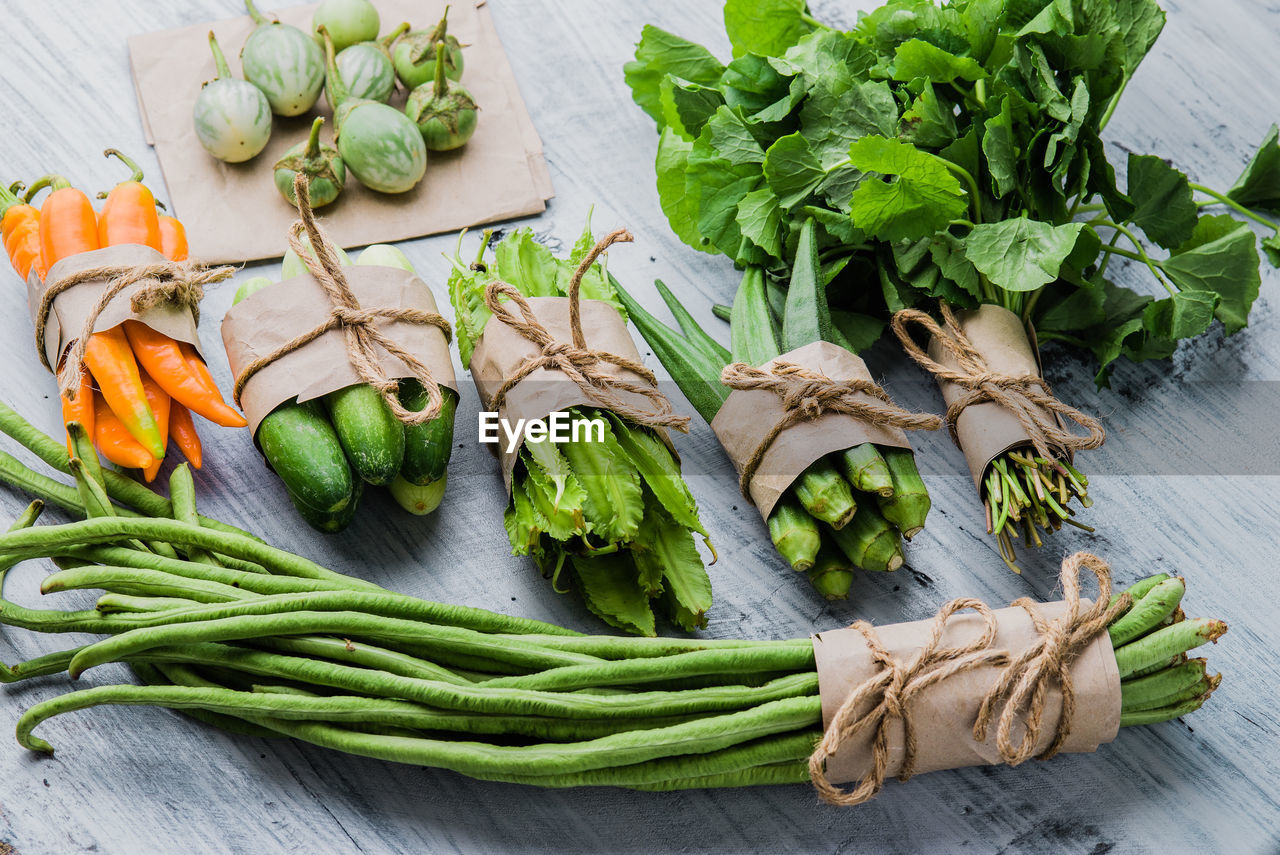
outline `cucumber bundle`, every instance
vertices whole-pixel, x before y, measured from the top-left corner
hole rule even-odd
[[[354,516],[365,484],[387,487],[398,504],[408,512],[424,516],[438,507],[445,492],[458,393],[442,386],[443,403],[439,416],[421,425],[406,425],[399,421],[374,387],[357,383],[302,402],[291,399],[274,408],[260,423],[255,438],[268,462],[285,485],[291,500],[302,518],[319,531],[336,532],[346,527]],[[358,266],[391,267],[415,272],[402,251],[390,245],[374,245],[365,249],[354,263]],[[420,411],[428,406],[428,392],[417,379],[400,379],[398,399],[407,410]],[[281,270],[284,280],[307,273],[305,265],[292,249],[285,256]],[[274,283],[263,276],[244,281],[235,295],[234,304]],[[353,263],[344,251],[335,250],[344,266]]]

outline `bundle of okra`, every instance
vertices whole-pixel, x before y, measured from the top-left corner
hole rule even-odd
[[[76,457],[1,404],[0,428],[54,468],[75,475],[74,487],[33,471],[0,452],[0,480],[87,519],[67,524],[36,526],[42,502],[36,501],[0,540],[4,569],[28,559],[51,558],[61,569],[46,578],[41,591],[102,590],[95,608],[68,611],[28,609],[0,598],[0,623],[41,632],[90,632],[109,637],[2,669],[0,679],[14,681],[66,672],[73,677],[106,662],[127,662],[144,684],[100,685],[62,695],[29,708],[17,723],[18,742],[35,751],[53,750],[33,729],[58,714],[109,704],[169,707],[229,731],[264,737],[285,736],[354,754],[452,770],[477,778],[553,787],[601,785],[660,790],[802,782],[823,721],[811,640],[754,641],[587,636],[541,621],[425,601],[334,572],[197,513],[188,469],[174,470],[169,501],[124,476],[97,468],[82,431],[72,424]],[[1222,621],[1185,618],[1179,605],[1184,581],[1161,574],[1132,585],[1133,606],[1109,626],[1123,688],[1122,725],[1151,724],[1187,714],[1203,704],[1221,679],[1185,652],[1226,632]]]
[[[905,562],[901,543],[923,530],[931,501],[910,449],[883,447],[867,441],[822,457],[805,469],[768,515],[768,527],[774,546],[795,571],[805,572],[815,589],[829,600],[847,598],[856,568],[872,571],[894,571]],[[747,267],[733,303],[730,319],[731,351],[707,334],[662,282],[656,283],[662,298],[678,322],[683,336],[654,318],[616,282],[614,286],[631,319],[684,394],[709,424],[713,421],[732,391],[721,382],[722,372],[731,361],[757,367],[814,342],[826,341],[852,351],[852,344],[833,320],[818,263],[811,223],[801,230],[797,262],[785,291],[758,267]]]

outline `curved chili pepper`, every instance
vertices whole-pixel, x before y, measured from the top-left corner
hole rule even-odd
[[[187,260],[189,251],[185,227],[177,218],[164,214],[158,214],[158,220],[162,252],[166,259],[173,261],[182,261]]]
[[[101,395],[94,395],[94,443],[103,456],[116,465],[127,468],[144,469],[154,461],[152,454],[137,441],[111,409]]]
[[[0,187],[0,232],[6,252],[15,271],[25,280],[34,265],[40,278],[44,279],[44,270],[41,258],[39,235],[39,210],[18,198],[14,191],[9,188]]]
[[[157,459],[163,459],[165,448],[155,416],[150,407],[135,358],[122,328],[118,326],[109,330],[93,334],[89,339],[85,353],[85,362],[96,381],[106,403],[133,436]]]
[[[99,244],[104,247],[128,244],[136,244],[150,247],[161,252],[163,248],[155,198],[151,191],[142,183],[143,173],[134,161],[115,149],[106,149],[103,156],[119,158],[132,172],[131,178],[118,184],[105,196],[105,202],[98,217],[97,227]]]
[[[25,198],[29,200],[43,187],[50,186],[53,190],[40,207],[40,240],[42,264],[47,271],[59,260],[80,253],[100,248],[96,215],[89,199],[83,192],[72,187],[64,177],[54,175],[42,177],[29,188]]]
[[[77,420],[84,428],[87,436],[93,437],[95,428],[95,398],[92,377],[88,369],[82,368],[79,387],[76,399],[73,403],[66,396],[61,396],[62,412],[64,425]],[[68,450],[71,455],[76,456],[68,435]]]
[[[248,424],[241,415],[225,403],[205,368],[199,374],[194,364],[205,365],[191,346],[179,343],[139,322],[130,320],[124,323],[125,334],[139,363],[163,390],[191,411],[223,426],[242,427]],[[192,358],[188,358],[186,348],[190,348]]]
[[[202,468],[202,446],[191,415],[190,411],[176,400],[171,401],[169,428],[170,435],[189,463],[196,469]]]
[[[167,450],[171,409],[171,399],[167,392],[151,377],[144,370],[140,374],[148,403],[155,417],[161,436],[161,442]],[[149,465],[143,468],[144,476],[147,482],[153,481],[159,471],[162,461],[154,458]]]

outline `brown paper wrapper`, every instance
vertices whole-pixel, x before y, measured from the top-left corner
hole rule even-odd
[[[271,140],[261,154],[245,164],[226,164],[211,157],[196,140],[191,115],[201,85],[216,75],[206,36],[212,28],[238,77],[242,73],[235,56],[255,26],[248,16],[129,37],[130,59],[147,141],[154,144],[176,214],[188,228],[191,257],[209,263],[233,262],[281,256],[287,248],[286,234],[297,214],[273,186],[273,164],[294,144],[305,140],[315,115],[326,115],[325,142],[332,141],[331,109],[323,95],[310,113],[290,118],[274,117]],[[540,142],[490,16],[482,0],[452,4],[448,30],[465,44],[466,63],[463,82],[482,108],[477,130],[466,146],[453,152],[429,152],[426,177],[409,193],[390,195],[371,192],[350,175],[340,200],[322,209],[329,237],[343,247],[395,241],[543,212],[553,193]],[[447,0],[377,0],[384,31],[401,21],[410,21],[416,29],[432,29],[442,15]],[[269,15],[308,31],[315,5],[265,10]],[[389,103],[402,109],[408,92],[398,86]]]
[[[540,348],[503,323],[490,319],[476,343],[470,362],[470,370],[483,406],[488,410],[498,390],[526,359],[540,355]],[[499,416],[514,425],[518,419],[539,420],[554,412],[577,406],[596,407],[600,405],[560,371],[540,367],[507,391]],[[580,316],[586,344],[589,349],[607,352],[641,362],[641,358],[624,320],[615,307],[603,301],[584,299],[580,301]],[[573,341],[569,320],[569,299],[561,297],[526,298],[537,321],[557,341]],[[513,471],[520,452],[519,446],[509,453],[504,442],[493,447],[497,452],[505,486],[510,493]],[[648,381],[636,374],[608,363],[600,363],[601,371],[641,385]],[[640,395],[618,390],[618,397],[643,409],[651,408],[652,402]],[[665,429],[654,428],[667,447],[672,447]]]
[[[1000,675],[1001,668],[985,667],[961,672],[919,692],[911,702],[910,712],[917,738],[915,773],[1002,763],[995,742],[997,729],[992,725],[984,742],[975,741],[972,730],[983,698]],[[1070,667],[1075,695],[1075,713],[1062,752],[1092,752],[1117,736],[1120,721],[1121,689],[1114,653],[1107,632],[1100,633]],[[815,634],[813,640],[825,727],[852,690],[878,672],[860,633],[850,628]],[[861,780],[872,768],[872,744],[876,728],[869,728],[846,742],[827,761],[828,778],[835,784]],[[875,628],[881,643],[896,662],[905,663],[929,641],[933,619]],[[1026,611],[1013,607],[993,611],[999,626],[992,648],[1007,650],[1013,659],[1039,637]],[[941,640],[944,647],[966,643],[982,632],[982,618],[975,613],[957,613],[948,620]],[[1061,712],[1061,691],[1051,683],[1046,695],[1044,719],[1035,751],[1042,752],[1053,740]],[[890,723],[887,778],[900,772],[904,754],[901,720]],[[1051,602],[1037,605],[1046,618],[1055,619],[1065,611],[1065,602]],[[1019,724],[1012,735],[1016,741],[1022,732]],[[1082,610],[1090,603],[1082,599]]]
[[[329,297],[310,274],[281,281],[253,294],[227,311],[220,329],[233,377],[238,377],[253,360],[274,353],[280,346],[328,321],[332,305]],[[344,330],[333,329],[299,349],[285,355],[259,370],[244,386],[240,402],[251,431],[255,434],[262,419],[280,404],[295,398],[301,403],[362,381],[350,364]],[[352,291],[363,308],[410,307],[429,312],[437,312],[435,299],[425,282],[410,272],[396,268],[372,266],[349,266],[342,269]],[[440,386],[458,390],[446,336],[438,327],[398,321],[382,321],[378,327],[424,363]],[[402,361],[383,351],[379,353],[381,366],[390,378],[408,378],[412,375]]]
[[[911,447],[905,432],[895,427],[873,425],[847,414],[825,413],[814,420],[800,422],[783,431],[765,453],[749,487],[751,499],[766,521],[779,499],[806,468],[825,455],[868,442],[884,446],[907,449]],[[760,443],[785,415],[781,399],[768,390],[734,390],[711,422],[711,427],[739,474]],[[778,362],[790,362],[837,380],[856,379],[873,380],[862,358],[832,343],[818,341],[784,354],[762,366],[766,368]],[[858,397],[874,402],[871,396],[859,393]]]
[[[957,311],[956,318],[962,330],[987,363],[991,371],[1015,376],[1027,374],[1042,376],[1038,353],[1032,336],[1017,315],[1000,306],[985,304],[974,310]],[[994,402],[980,402],[967,407],[957,420],[957,438],[976,486],[980,491],[983,477],[989,464],[1006,451],[1030,443],[1030,438],[1015,415]],[[929,341],[928,356],[949,368],[958,368],[954,358],[934,341]],[[958,384],[940,380],[939,387],[948,407],[965,393]],[[1057,422],[1057,416],[1041,408],[1047,420]]]
[[[94,331],[109,330],[128,320],[137,320],[175,340],[200,348],[196,320],[189,307],[164,302],[140,312],[134,312],[131,305],[133,295],[146,286],[141,283],[122,290],[95,319]],[[73,286],[55,297],[46,324],[43,342],[38,342],[49,364],[56,368],[64,352],[79,334],[97,302],[108,280],[96,280]],[[42,283],[33,269],[27,280],[29,309],[34,324],[44,293],[59,281],[87,268],[103,266],[142,266],[165,260],[161,253],[149,247],[131,244],[104,248],[74,255],[55,263]]]

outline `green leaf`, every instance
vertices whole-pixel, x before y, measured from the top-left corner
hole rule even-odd
[[[988,118],[983,127],[982,148],[988,169],[992,179],[997,197],[1003,197],[1017,187],[1017,164],[1020,153],[1013,136],[1013,120],[1010,105],[1010,100],[1006,98],[1002,103],[1000,112]]]
[[[1055,72],[1040,46],[1031,42],[1023,42],[1015,46],[1014,59],[1029,90],[1042,109],[1051,117],[1065,123],[1071,120],[1071,104],[1059,88]]]
[[[709,141],[719,157],[734,165],[753,164],[764,164],[764,151],[740,114],[729,107],[720,107],[707,121],[706,130],[710,132]]]
[[[537,242],[531,229],[526,227],[508,234],[495,248],[495,274],[501,279],[516,287],[523,295],[533,297],[562,296],[557,284],[559,265],[549,248]]]
[[[1197,241],[1205,235],[1194,233],[1188,244],[1191,248],[1181,248],[1161,264],[1164,271],[1183,291],[1207,291],[1216,293],[1222,297],[1214,314],[1223,322],[1227,335],[1232,334],[1247,326],[1249,312],[1258,295],[1261,281],[1254,233],[1242,222],[1233,231],[1203,243]],[[1203,227],[1220,231],[1221,224],[1216,222]],[[1197,225],[1197,232],[1201,232],[1203,226]]]
[[[949,83],[960,78],[971,82],[987,77],[986,72],[978,62],[969,57],[956,56],[922,39],[912,39],[899,45],[896,49],[893,64],[893,80],[907,81],[917,78],[926,78],[938,83]]]
[[[583,509],[594,534],[606,542],[629,542],[635,538],[643,515],[641,481],[639,473],[620,447],[615,436],[606,423],[603,432],[603,441],[561,443],[560,447],[584,491]]]
[[[755,114],[788,96],[791,80],[776,70],[766,57],[748,53],[733,60],[726,68],[720,80],[719,88],[724,94],[724,101],[731,107],[739,109],[744,115]],[[789,107],[779,118],[790,112]]]
[[[1280,234],[1274,234],[1261,240],[1261,245],[1267,256],[1269,261],[1273,267],[1280,267]]]
[[[1088,157],[1090,169],[1086,184],[1088,192],[1101,197],[1113,221],[1122,223],[1129,221],[1134,209],[1132,201],[1118,189],[1113,168],[1107,160],[1103,143],[1093,128],[1084,128],[1080,138]]]
[[[1071,287],[1066,296],[1057,302],[1046,304],[1035,320],[1035,329],[1042,332],[1067,332],[1087,329],[1105,322],[1105,290],[1090,282],[1086,282],[1080,287]],[[1045,304],[1045,298],[1041,297],[1041,304]]]
[[[764,264],[768,256],[743,236],[737,221],[738,206],[746,195],[760,186],[764,181],[762,169],[763,153],[750,137],[739,117],[726,107],[722,107],[712,118],[692,146],[687,159],[686,193],[692,199],[691,208],[697,212],[696,229],[723,253],[741,264]],[[727,159],[715,143],[716,139],[729,145],[737,162]]]
[[[705,48],[652,25],[645,25],[635,52],[635,60],[624,65],[624,76],[636,103],[657,122],[662,123],[663,113],[660,96],[661,80],[668,74],[679,79],[706,86],[715,86],[724,70],[724,66]]]
[[[736,218],[741,234],[774,259],[783,260],[783,253],[781,239],[782,211],[777,197],[769,187],[763,187],[747,194],[739,204]]]
[[[650,606],[649,595],[639,584],[637,571],[631,557],[627,552],[588,558],[576,555],[570,557],[584,601],[590,611],[607,623],[622,630],[646,636],[656,636],[655,618]]]
[[[1280,127],[1273,123],[1248,164],[1227,195],[1244,206],[1280,213],[1280,147],[1277,143],[1280,136]]]
[[[853,165],[864,172],[877,173],[891,180],[863,180],[853,193],[851,212],[855,227],[884,240],[910,240],[929,235],[946,227],[950,220],[961,217],[967,209],[967,199],[958,180],[939,159],[906,143],[877,136],[867,136],[853,143],[849,151]]]
[[[764,175],[782,207],[789,209],[802,202],[814,193],[826,174],[806,139],[798,132],[780,138],[767,150],[763,167]]]
[[[748,53],[779,57],[813,29],[804,19],[807,9],[805,0],[726,0],[724,11],[724,23],[735,57]]]
[[[944,231],[937,234],[929,241],[930,256],[939,269],[943,278],[957,286],[975,300],[979,299],[981,286],[977,271],[965,254],[965,240]],[[963,302],[952,298],[951,302]]]
[[[696,138],[707,121],[725,101],[718,90],[680,80],[667,75],[661,81],[659,89],[665,127],[673,130],[686,140],[691,141]]]
[[[1151,155],[1137,155],[1130,153],[1128,161],[1128,196],[1136,206],[1131,218],[1151,240],[1166,248],[1178,247],[1189,239],[1197,223],[1198,210],[1186,175],[1166,163],[1161,158]]]
[[[1127,76],[1131,76],[1142,60],[1150,50],[1160,33],[1165,23],[1165,13],[1154,0],[1117,0],[1114,12],[1114,20],[1122,35],[1123,49],[1121,53],[1120,63]]]
[[[1080,223],[1068,223],[1058,226],[1025,217],[976,225],[967,237],[966,256],[992,284],[1009,291],[1032,291],[1056,279],[1063,262],[1071,252],[1084,225]]]
[[[716,250],[697,229],[697,197],[686,192],[686,178],[688,171],[688,159],[692,144],[682,139],[673,128],[663,128],[659,141],[655,165],[660,205],[676,235],[686,244],[700,251],[714,254]]]
[[[825,169],[848,158],[849,144],[869,135],[889,138],[895,135],[898,122],[898,107],[888,84],[882,81],[866,81],[848,84],[845,88],[832,88],[834,81],[822,80],[811,92],[800,111],[801,131],[808,140]],[[834,122],[831,117],[840,117]]]
[[[672,452],[649,428],[631,424],[609,410],[603,410],[604,415],[609,419],[618,442],[640,472],[647,488],[646,502],[651,494],[679,525],[706,536],[707,532],[700,521],[696,505]]]
[[[691,532],[674,521],[651,495],[646,495],[645,522],[641,529],[641,536],[633,547],[637,566],[649,565],[661,571],[665,589],[676,607],[667,609],[668,616],[690,632],[706,626],[705,614],[712,604],[712,587],[705,567],[697,551]]]
[[[1051,0],[1038,14],[1018,31],[1015,38],[1020,38],[1033,34],[1049,34],[1068,35],[1073,33],[1075,28],[1074,14],[1070,0]]]
[[[833,327],[845,340],[840,344],[855,353],[859,353],[875,344],[882,334],[886,324],[883,319],[851,311],[832,309],[831,316]]]
[[[848,215],[815,206],[805,206],[799,210],[805,217],[811,217],[819,223],[833,239],[844,245],[854,245],[862,243],[865,239],[865,234],[855,227],[852,220]]]
[[[900,131],[899,135],[908,138],[917,146],[928,148],[941,148],[954,141],[958,133],[953,103],[939,98],[932,84],[926,82],[920,94],[913,103],[910,109],[902,114]]]
[[[1214,318],[1214,313],[1219,301],[1219,295],[1213,292],[1185,290],[1150,304],[1145,308],[1143,316],[1144,328],[1153,335],[1171,342],[1200,335],[1208,329]]]

